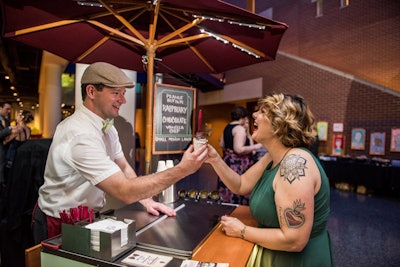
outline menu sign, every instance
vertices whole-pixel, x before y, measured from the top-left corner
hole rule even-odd
[[[186,87],[168,85],[164,84],[156,84],[155,86],[154,101],[153,154],[160,154],[183,153],[192,141],[193,129],[193,112],[195,108],[196,98],[195,89]]]

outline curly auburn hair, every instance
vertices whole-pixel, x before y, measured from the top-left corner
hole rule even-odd
[[[279,139],[281,143],[287,147],[299,147],[303,146],[308,147],[315,141],[315,134],[313,134],[313,128],[315,124],[314,116],[302,96],[279,93],[279,94],[266,95],[266,97],[259,99],[258,106],[261,111],[271,123],[274,135]]]

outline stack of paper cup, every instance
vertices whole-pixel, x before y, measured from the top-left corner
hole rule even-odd
[[[177,192],[175,184],[172,184],[171,186],[164,190],[159,194],[159,201],[163,203],[172,203],[176,202],[177,198]],[[165,163],[165,167],[166,169],[170,168],[174,166],[173,161],[174,160],[167,160]]]
[[[163,160],[159,160],[161,161],[158,161],[157,172],[159,172],[163,171],[167,169],[166,164],[167,163]]]
[[[166,167],[167,169],[173,167],[174,167],[174,165],[173,160],[166,160]]]

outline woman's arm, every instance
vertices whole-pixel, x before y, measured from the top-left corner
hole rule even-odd
[[[315,163],[311,156],[306,151],[305,153],[298,149],[293,149],[286,157],[276,175],[273,183],[275,194],[275,201],[280,224],[280,228],[262,228],[246,226],[234,217],[225,217],[221,218],[221,223],[224,230],[227,235],[238,237],[242,237],[247,240],[258,244],[269,249],[283,251],[298,252],[302,251],[307,244],[309,240],[314,220],[314,195],[319,191],[320,183],[320,175]]]
[[[242,155],[249,154],[253,152],[253,151],[261,148],[263,146],[260,144],[254,144],[247,146],[245,146],[247,134],[246,135],[246,130],[243,126],[239,125],[235,127],[234,127],[232,131],[233,137],[234,152],[237,154]]]
[[[224,161],[217,152],[214,147],[208,144],[208,159],[205,161],[210,164],[211,164],[217,174],[221,179],[226,186],[233,192],[237,194],[244,195],[249,194],[252,190],[254,186],[261,176],[267,165],[271,160],[268,154],[263,157],[254,165],[247,170],[244,174],[240,175],[230,168]]]
[[[223,149],[225,149],[224,135],[222,132],[220,140],[220,147]]]

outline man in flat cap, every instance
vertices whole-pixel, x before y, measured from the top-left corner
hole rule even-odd
[[[126,103],[125,94],[126,88],[131,88],[135,85],[119,68],[104,62],[98,62],[91,65],[84,71],[81,81],[81,87],[83,103],[73,114],[58,125],[49,151],[44,174],[44,183],[39,190],[38,204],[34,211],[33,228],[34,238],[36,243],[61,233],[61,225],[62,221],[60,213],[81,206],[98,211],[104,206],[104,198],[106,193],[128,204],[138,201],[145,206],[149,213],[157,215],[161,212],[170,216],[175,216],[175,211],[171,208],[150,198],[181,179],[197,171],[205,160],[207,156],[206,145],[195,151],[191,145],[184,154],[179,164],[165,171],[145,176],[138,177],[126,159],[123,153],[116,128],[111,123],[114,118],[118,116],[121,105]]]

